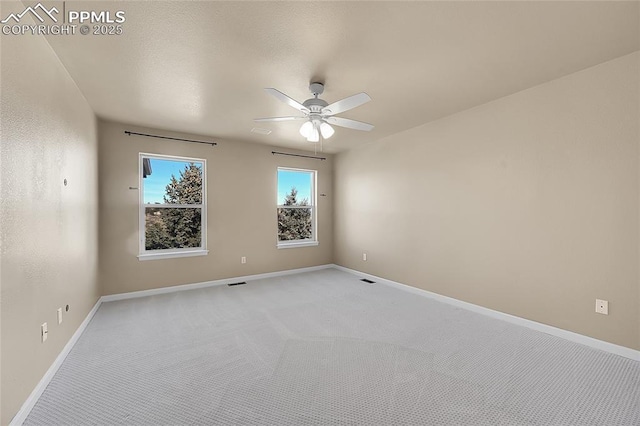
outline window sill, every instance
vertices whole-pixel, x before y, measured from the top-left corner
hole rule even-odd
[[[318,246],[320,242],[316,241],[294,241],[292,242],[278,242],[277,247],[279,249],[297,248],[299,247]]]
[[[191,250],[187,251],[175,252],[168,253],[164,253],[142,254],[137,256],[139,261],[157,260],[175,258],[189,257],[200,256],[204,256],[208,255],[208,250]]]

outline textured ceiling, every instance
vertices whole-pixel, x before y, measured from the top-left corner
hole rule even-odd
[[[243,140],[309,150],[314,148],[298,134],[299,122],[253,123],[255,117],[295,115],[296,111],[263,92],[263,87],[275,87],[301,102],[310,97],[307,87],[311,79],[326,82],[324,98],[329,103],[364,90],[374,100],[340,116],[372,123],[377,127],[370,133],[340,128],[324,146],[326,152],[338,152],[443,117],[640,49],[638,2],[193,2],[175,1],[171,2],[72,2],[75,9],[126,11],[123,36],[48,36],[50,43],[98,115],[108,119],[159,128],[200,134],[228,140]],[[249,132],[254,126],[273,130],[269,136]]]

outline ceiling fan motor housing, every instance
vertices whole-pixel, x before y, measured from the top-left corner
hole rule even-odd
[[[303,106],[305,106],[312,113],[320,113],[322,109],[323,108],[327,106],[328,104],[327,102],[321,99],[317,98],[311,98],[303,102]]]

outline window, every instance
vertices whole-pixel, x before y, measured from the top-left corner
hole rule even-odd
[[[145,260],[202,255],[207,254],[206,245],[206,204],[205,200],[206,160],[190,158],[164,156],[149,154],[140,154],[139,159],[140,183],[140,251],[139,260]]]
[[[318,244],[317,239],[316,180],[317,172],[312,170],[278,168],[277,203],[278,248],[298,247]]]

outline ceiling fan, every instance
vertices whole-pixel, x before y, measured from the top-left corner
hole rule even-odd
[[[300,133],[310,142],[319,142],[321,134],[324,139],[330,138],[336,132],[330,124],[352,129],[366,131],[371,131],[375,127],[370,124],[354,120],[339,117],[335,117],[335,115],[355,108],[371,100],[367,94],[362,92],[330,104],[317,97],[324,92],[324,84],[312,81],[309,88],[314,97],[300,103],[274,88],[267,88],[263,90],[304,114],[303,116],[295,116],[260,118],[253,120],[259,122],[301,120],[305,120],[300,129]]]

